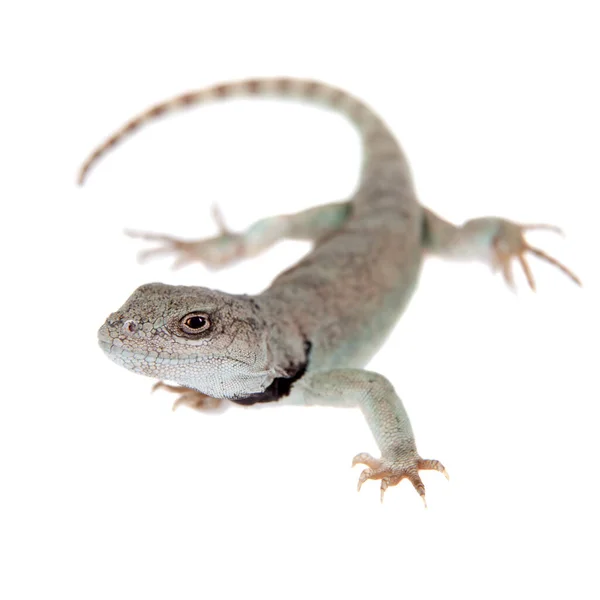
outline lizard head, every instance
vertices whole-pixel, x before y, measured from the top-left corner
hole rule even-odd
[[[232,295],[200,287],[174,286],[156,283],[140,286],[118,311],[110,315],[98,333],[99,344],[112,361],[132,371],[155,378],[173,381],[217,398],[236,398],[263,391],[277,375],[269,370],[268,327],[262,315],[260,305],[253,297]]]

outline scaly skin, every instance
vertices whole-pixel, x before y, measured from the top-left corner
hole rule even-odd
[[[235,96],[278,96],[316,102],[345,113],[356,126],[363,140],[364,158],[360,182],[352,198],[298,213],[263,219],[242,233],[230,233],[217,213],[221,234],[209,240],[185,241],[166,235],[138,233],[132,234],[161,244],[145,254],[172,253],[179,265],[199,260],[212,269],[256,255],[280,239],[311,239],[315,247],[303,260],[276,278],[269,288],[257,296],[232,295],[204,288],[148,284],[138,288],[121,308],[110,316],[99,332],[100,345],[113,361],[137,373],[179,383],[180,402],[201,409],[214,408],[220,399],[246,405],[275,401],[360,407],[381,450],[381,459],[362,452],[353,461],[367,466],[360,476],[359,487],[368,479],[381,479],[381,492],[407,477],[424,500],[425,491],[418,470],[431,469],[447,474],[440,462],[419,456],[408,416],[398,395],[384,376],[361,369],[382,344],[406,306],[416,286],[423,257],[431,253],[458,258],[475,258],[501,270],[508,283],[512,283],[511,260],[517,258],[533,288],[534,282],[524,254],[529,251],[555,264],[578,283],[577,278],[560,263],[525,242],[522,232],[531,227],[492,217],[474,219],[457,228],[421,206],[417,201],[408,165],[398,144],[381,119],[362,102],[340,90],[313,81],[270,79],[223,84],[183,95],[155,107],[130,121],[93,153],[81,168],[80,183],[98,159],[140,126],[172,110]]]

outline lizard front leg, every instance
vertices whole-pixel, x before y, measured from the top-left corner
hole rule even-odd
[[[339,228],[346,220],[350,211],[350,205],[347,201],[314,207],[295,214],[280,215],[259,220],[249,227],[246,231],[239,233],[231,232],[227,227],[219,210],[213,206],[213,215],[220,231],[219,235],[212,238],[197,240],[184,240],[168,235],[162,234],[128,231],[129,236],[159,243],[157,247],[143,251],[138,255],[141,261],[160,255],[171,254],[175,257],[174,267],[178,268],[194,262],[201,262],[208,268],[217,269],[260,254],[279,241],[285,239],[317,241],[324,238]]]
[[[381,480],[381,501],[387,488],[396,485],[403,479],[409,479],[425,503],[425,487],[419,475],[419,470],[436,470],[448,477],[445,467],[437,460],[423,459],[417,451],[414,436],[406,410],[390,382],[384,377],[376,373],[358,369],[336,369],[332,370],[310,373],[299,382],[306,404],[330,404],[357,405],[361,408],[381,452],[381,458],[376,458],[366,453],[360,453],[353,458],[352,465],[363,464],[367,466],[359,477],[358,490],[367,479]]]
[[[160,388],[169,392],[179,394],[172,407],[173,411],[183,405],[187,406],[196,410],[210,412],[221,412],[226,409],[228,405],[227,401],[218,398],[214,398],[196,390],[182,386],[176,386],[164,383],[163,381],[157,381],[152,388],[152,393]]]

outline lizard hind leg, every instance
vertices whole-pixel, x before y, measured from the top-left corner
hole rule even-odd
[[[521,224],[497,217],[488,217],[472,219],[460,226],[456,226],[444,220],[434,213],[425,209],[423,246],[428,253],[449,258],[480,260],[488,264],[496,271],[500,270],[509,287],[514,288],[513,264],[516,259],[522,270],[531,289],[535,291],[536,286],[532,271],[528,263],[528,255],[533,255],[555,266],[578,285],[582,285],[580,280],[573,272],[560,262],[545,252],[529,244],[525,238],[526,232],[533,230],[548,230],[557,233],[563,233],[557,226],[545,224]]]
[[[184,240],[170,235],[135,231],[126,231],[127,235],[151,242],[157,242],[158,246],[140,252],[138,256],[140,263],[157,256],[170,255],[174,257],[173,268],[179,268],[198,261],[208,268],[213,270],[225,267],[242,260],[256,256],[283,239],[306,240],[317,242],[342,226],[350,212],[350,204],[346,202],[338,202],[311,208],[295,214],[280,215],[259,220],[242,233],[235,233],[229,230],[218,207],[213,206],[213,215],[219,230],[219,234],[211,238],[196,240]]]

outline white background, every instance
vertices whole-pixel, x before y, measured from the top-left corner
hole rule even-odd
[[[4,598],[420,598],[598,598],[598,459],[598,225],[600,145],[600,21],[593,2],[256,2],[135,3],[106,1],[9,3],[0,16],[3,86],[0,125],[2,224],[2,400],[0,408],[0,597]],[[242,228],[258,218],[347,197],[355,184],[360,157],[358,138],[341,117],[313,108],[283,103],[242,101],[173,116],[144,130],[101,162],[83,189],[75,187],[76,170],[88,152],[128,118],[162,98],[223,80],[260,75],[302,75],[334,83],[365,99],[384,116],[406,148],[422,202],[454,222],[488,214],[563,225],[567,239],[540,232],[531,239],[572,267],[586,283],[582,291],[547,264],[534,263],[540,292],[529,293],[521,276],[516,296],[482,266],[428,262],[410,308],[371,367],[391,377],[409,411],[422,455],[444,461],[452,480],[424,472],[429,504],[427,511],[406,481],[390,491],[381,506],[376,482],[355,493],[357,472],[348,466],[354,453],[378,451],[359,412],[322,409],[233,409],[213,418],[184,409],[172,414],[170,394],[150,394],[151,382],[110,364],[95,344],[96,330],[139,284],[150,281],[210,286],[233,292],[257,292],[307,249],[302,244],[283,243],[263,257],[216,274],[195,265],[174,273],[166,260],[139,267],[134,258],[140,244],[121,235],[125,226],[197,237],[215,234],[208,207],[219,202],[232,228]]]

